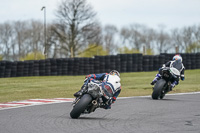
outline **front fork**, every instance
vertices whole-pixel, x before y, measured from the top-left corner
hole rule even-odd
[[[166,83],[162,92],[164,94],[165,94],[170,91],[171,82],[169,80],[167,84]]]

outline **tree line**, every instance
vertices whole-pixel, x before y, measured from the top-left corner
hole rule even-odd
[[[122,53],[141,53],[148,54],[171,53],[175,52],[186,53],[193,53],[200,52],[200,25],[194,25],[177,29],[166,30],[164,26],[160,26],[157,30],[140,24],[134,24],[126,25],[122,28],[118,28],[114,25],[107,25],[103,26],[96,18],[97,14],[91,5],[85,0],[62,0],[55,12],[57,19],[51,22],[47,23],[45,28],[43,22],[35,20],[5,22],[0,24],[0,60],[22,60],[35,59],[50,58],[80,57],[91,57],[95,55],[108,55]],[[46,55],[44,55],[44,51],[46,48]],[[46,33],[44,35],[44,29]]]

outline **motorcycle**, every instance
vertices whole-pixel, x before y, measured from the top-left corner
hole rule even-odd
[[[84,92],[82,96],[77,97],[73,103],[73,108],[71,112],[70,113],[71,118],[72,118],[76,119],[80,117],[80,115],[84,114],[88,114],[95,111],[98,108],[102,108],[109,104],[109,102],[108,104],[110,98],[106,95],[105,94],[103,90],[102,91],[101,83],[100,81],[96,83],[92,82],[89,82],[89,79],[87,84],[87,88],[86,92]]]
[[[173,80],[174,79],[179,78],[180,76],[180,71],[176,68],[172,66],[173,67],[166,67],[162,69],[161,79],[159,79],[156,83],[153,88],[152,97],[152,99],[163,99],[166,93],[168,93],[170,91],[171,83]]]

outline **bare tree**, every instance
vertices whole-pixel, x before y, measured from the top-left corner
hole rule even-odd
[[[179,50],[181,50],[178,52],[188,52],[187,49],[194,43],[198,42],[198,30],[196,31],[195,32],[196,28],[190,27],[185,27],[181,29],[176,29],[172,31],[172,40],[173,40],[175,45],[179,46]]]
[[[41,52],[42,53],[44,48],[42,38],[43,34],[42,29],[43,26],[41,22],[32,20],[30,21],[18,21],[13,23],[14,30],[15,40],[15,45],[17,46],[18,56],[18,60],[23,57],[27,56],[27,54],[32,52],[35,53],[35,57],[36,59],[36,54],[37,52]]]
[[[45,45],[44,47],[44,44],[42,38],[43,34],[42,29],[43,29],[43,25],[42,23],[38,21],[33,21],[33,19],[30,23],[29,30],[27,31],[30,31],[26,34],[29,41],[30,45],[27,43],[31,52],[33,52],[35,55],[35,59],[36,57],[37,52],[39,52],[43,53]]]
[[[195,40],[200,43],[200,25],[196,26],[196,25],[192,27],[192,28],[194,32]]]
[[[116,38],[115,38],[118,31],[117,27],[113,25],[106,25],[104,29],[104,42],[106,47],[106,51],[107,50],[109,54],[114,54],[114,50],[115,51],[117,47],[116,42],[115,43]]]
[[[195,39],[195,41],[197,44],[196,52],[200,52],[200,25],[196,26],[193,26],[194,33]]]
[[[70,54],[71,57],[73,57],[77,54],[75,52],[79,50],[82,47],[86,46],[84,33],[85,34],[86,33],[92,29],[91,27],[95,26],[95,19],[96,14],[93,10],[93,9],[90,5],[86,3],[86,0],[66,0],[62,1],[56,12],[56,16],[58,17],[59,21],[57,25],[56,26],[55,31],[62,42],[62,49],[63,49]]]
[[[185,51],[187,49],[189,45],[193,43],[193,31],[191,27],[185,27],[185,29],[184,27],[182,31],[183,39],[183,44]]]
[[[143,36],[144,25],[134,24],[131,25],[127,27],[122,28],[120,34],[121,38],[125,44],[127,44],[131,47],[136,49],[137,51],[141,50],[139,49],[142,48],[142,44],[144,43],[144,34]]]
[[[60,55],[62,55],[60,51],[57,49],[60,49],[59,40],[58,36],[57,36],[56,32],[53,32],[56,30],[54,25],[56,24],[48,24],[47,27],[46,42],[46,44],[47,48],[46,46],[47,57],[54,57],[52,58],[63,57]]]
[[[155,44],[157,45],[158,51],[159,53],[163,53],[168,51],[171,47],[170,37],[167,32],[164,31],[165,26],[164,28],[164,26],[160,26],[159,29],[160,30],[156,32],[155,39]]]
[[[179,29],[173,29],[171,33],[171,39],[172,43],[174,46],[179,48],[179,52],[184,52],[184,50],[182,42],[182,37],[181,33]]]
[[[135,25],[131,25],[130,29],[131,31],[130,40],[129,38],[130,43],[134,44],[137,51],[138,50],[139,51],[142,46],[142,38],[141,27],[143,26],[136,24]]]
[[[13,33],[12,26],[10,23],[6,22],[6,23],[0,25],[0,50],[1,48],[0,54],[3,54],[4,59],[8,60],[12,60],[12,56],[13,52],[14,52],[12,48],[13,48],[13,36],[12,31]]]
[[[94,25],[90,27],[90,30],[88,30],[85,32],[84,32],[83,36],[85,37],[82,37],[86,40],[84,42],[88,43],[89,44],[96,44],[98,47],[98,45],[102,45],[103,43],[103,36],[102,34],[103,30],[101,26],[97,21],[95,24],[94,22]]]
[[[28,49],[28,45],[25,45],[26,40],[27,42],[27,36],[26,38],[28,31],[27,33],[28,25],[27,27],[28,23],[29,22],[25,22],[17,21],[18,22],[14,22],[13,24],[15,36],[15,45],[17,45],[18,49],[17,48],[18,54],[18,58],[17,60],[21,59],[19,58],[22,57],[27,56],[25,55],[29,52]]]
[[[156,34],[154,30],[144,26],[142,31],[141,32],[141,44],[143,44],[147,50],[151,50],[153,52],[152,48],[155,42],[156,36]]]

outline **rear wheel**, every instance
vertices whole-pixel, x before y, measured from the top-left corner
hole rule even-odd
[[[157,81],[157,83],[155,84],[154,89],[153,88],[152,99],[158,99],[160,97],[161,99],[165,96],[161,96],[161,92],[166,82],[164,79],[161,79]],[[160,96],[161,96],[161,97]]]
[[[71,118],[77,119],[85,109],[88,105],[90,102],[91,104],[92,98],[89,94],[84,94],[78,102],[79,103],[75,103],[77,104],[75,105],[70,113]]]

